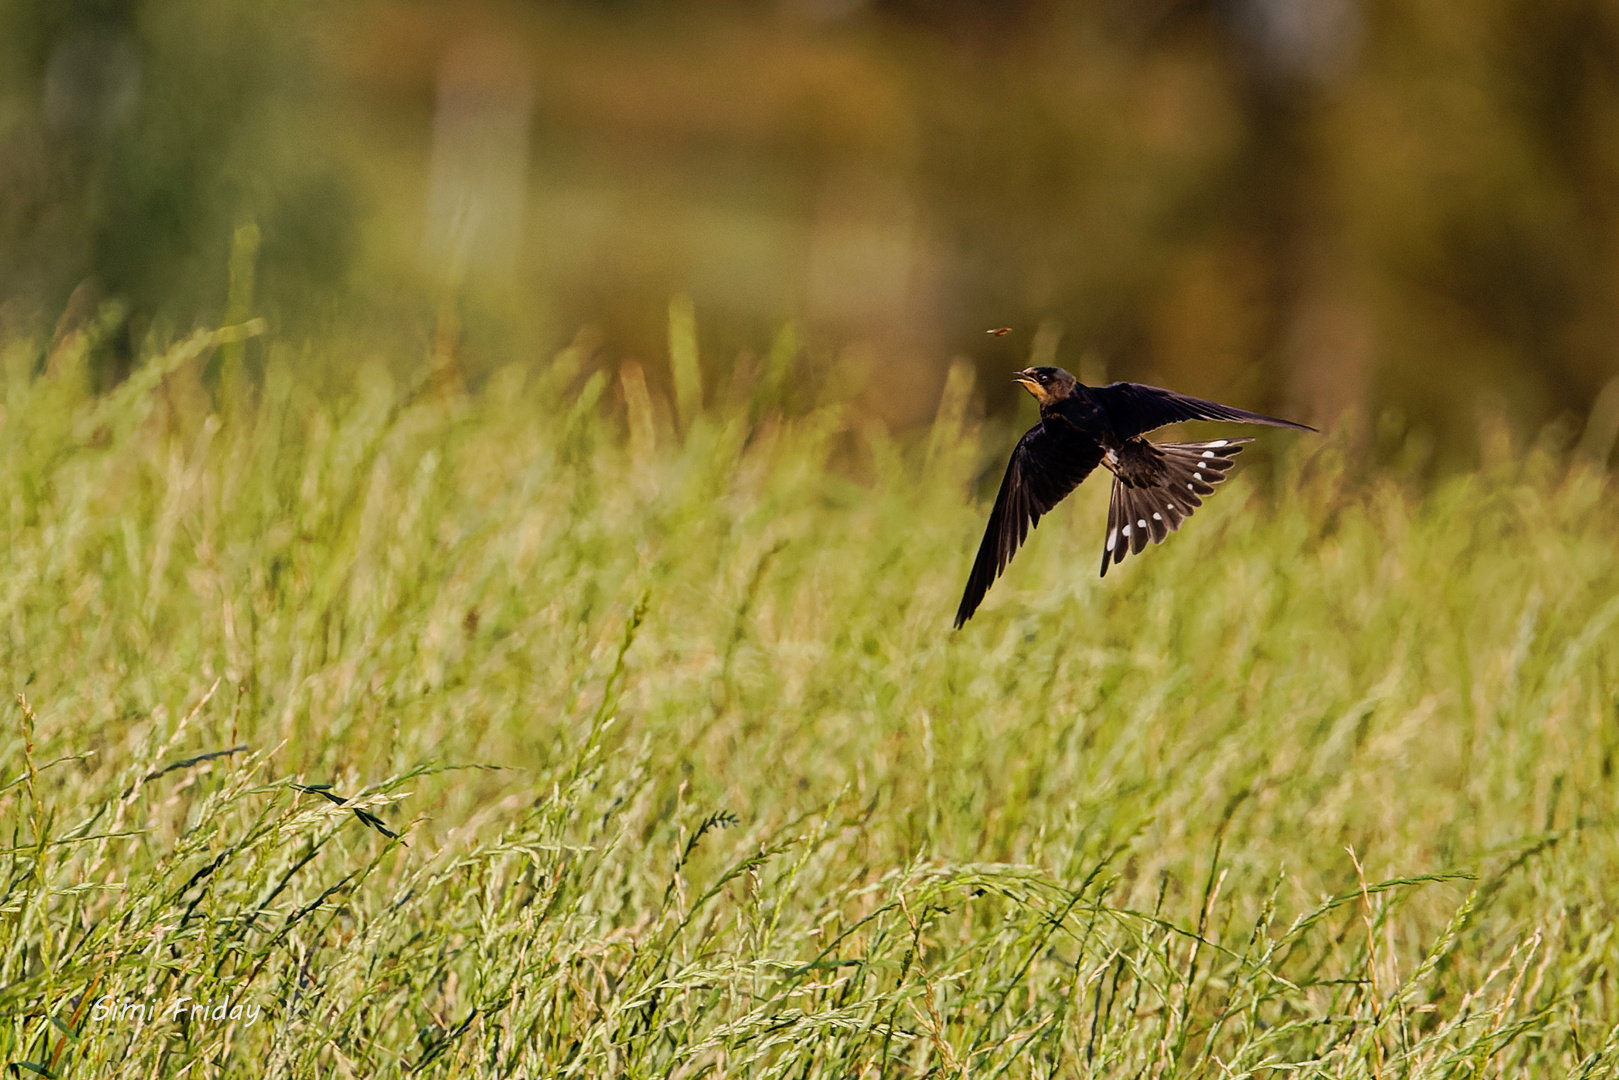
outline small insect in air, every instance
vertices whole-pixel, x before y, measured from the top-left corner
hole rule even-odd
[[[987,330],[986,334],[999,337],[1004,336],[1010,333],[1013,328],[1007,327],[1000,327]]]

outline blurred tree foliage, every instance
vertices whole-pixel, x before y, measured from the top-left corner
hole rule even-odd
[[[695,298],[706,352],[723,361],[791,315],[873,380],[872,407],[898,423],[928,414],[952,353],[974,354],[997,407],[1015,400],[1000,376],[1035,350],[1067,364],[1328,419],[1342,409],[1395,407],[1452,445],[1470,443],[1480,403],[1500,402],[1529,424],[1584,411],[1619,370],[1619,4],[1608,0],[709,0],[705,3],[356,0],[338,5],[190,0],[11,0],[0,15],[0,298],[22,326],[106,296],[129,305],[132,343],[151,327],[220,315],[232,230],[251,219],[263,232],[255,307],[290,334],[324,316],[425,337],[444,288],[460,295],[470,348],[549,350],[594,323],[612,355],[661,356],[668,296]],[[479,261],[477,201],[492,202]]]
[[[276,130],[309,92],[311,51],[294,30],[303,5],[214,3],[209,0],[10,0],[0,11],[0,295],[15,324],[62,317],[64,329],[85,320],[103,301],[117,301],[127,314],[101,359],[114,378],[152,328],[166,339],[198,319],[218,320],[224,312],[231,235],[240,222],[269,217],[260,281],[289,298],[298,298],[309,282],[340,278],[348,255],[351,197],[338,174],[284,152]]]

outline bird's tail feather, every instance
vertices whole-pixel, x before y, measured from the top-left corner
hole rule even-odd
[[[1236,438],[1194,443],[1171,443],[1155,444],[1164,457],[1165,475],[1155,486],[1130,486],[1115,477],[1112,488],[1101,573],[1105,577],[1109,564],[1121,562],[1126,554],[1139,554],[1149,542],[1160,543],[1197,509],[1234,464],[1232,459],[1251,438]]]

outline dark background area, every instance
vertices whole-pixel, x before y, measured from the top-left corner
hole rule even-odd
[[[1134,378],[1327,423],[1344,414],[1425,430],[1444,448],[1471,447],[1481,410],[1507,413],[1526,431],[1557,421],[1577,433],[1619,368],[1619,4],[1597,0],[1105,0],[751,0],[506,3],[177,0],[10,0],[0,11],[0,334],[41,340],[111,311],[100,363],[107,379],[196,324],[226,318],[232,249],[253,272],[250,305],[284,342],[337,338],[355,350],[423,358],[453,300],[471,374],[522,357],[541,362],[587,326],[606,362],[638,356],[660,377],[670,296],[692,296],[711,374],[796,319],[819,360],[866,373],[869,407],[896,426],[928,418],[952,356],[973,358],[992,409],[1015,401],[1006,373],[1035,354],[1098,378]]]

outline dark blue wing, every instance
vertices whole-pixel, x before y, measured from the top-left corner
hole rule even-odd
[[[1103,411],[1120,439],[1127,439],[1169,424],[1192,420],[1228,421],[1316,431],[1305,425],[1141,384],[1119,382],[1101,387],[1087,388],[1086,393]]]
[[[1043,420],[1023,436],[1011,457],[955,619],[958,629],[973,615],[988,590],[1041,517],[1069,494],[1100,463],[1104,448],[1095,440],[1058,421],[1049,426]]]

